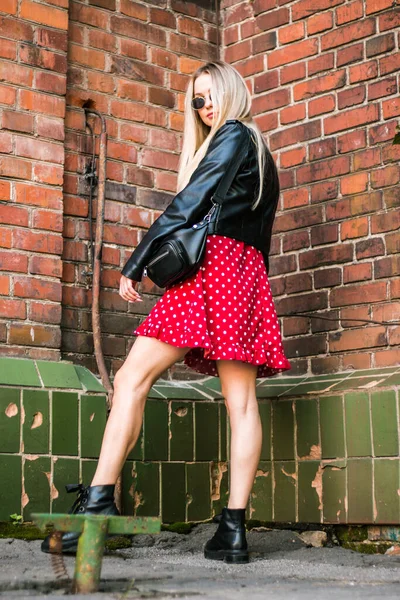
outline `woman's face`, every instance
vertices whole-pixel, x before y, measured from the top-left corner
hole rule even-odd
[[[205,100],[205,104],[202,108],[197,111],[201,119],[207,126],[212,127],[213,119],[217,116],[217,112],[218,111],[214,110],[212,100],[210,96],[211,92],[211,86],[212,82],[210,74],[204,73],[197,77],[194,83],[194,97],[203,97]]]

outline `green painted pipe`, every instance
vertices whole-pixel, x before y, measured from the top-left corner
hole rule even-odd
[[[99,586],[103,554],[108,526],[107,518],[100,520],[99,518],[93,519],[87,516],[84,524],[83,533],[79,538],[75,565],[74,582],[74,587],[73,592],[83,594],[96,592]]]

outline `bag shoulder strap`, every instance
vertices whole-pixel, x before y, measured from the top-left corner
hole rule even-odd
[[[217,188],[216,192],[213,194],[212,199],[213,203],[217,203],[219,204],[223,202],[227,194],[242,162],[244,158],[248,151],[248,143],[243,143],[240,148],[237,154],[233,156],[227,169]]]

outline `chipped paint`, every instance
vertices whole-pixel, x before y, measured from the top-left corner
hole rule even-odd
[[[296,473],[287,473],[284,469],[284,467],[281,467],[281,472],[288,477],[290,477],[294,479],[294,481],[297,481],[298,477]]]
[[[25,421],[26,414],[25,411],[24,406],[22,401],[21,406],[21,424],[24,425]]]
[[[270,471],[263,471],[262,469],[258,469],[256,473],[256,477],[268,477],[268,476],[270,473]]]
[[[322,452],[321,445],[312,445],[310,449],[310,453],[307,455],[299,457],[300,460],[320,460],[322,457]]]
[[[212,483],[212,489],[211,500],[214,501],[220,500],[220,491],[223,475],[228,469],[228,464],[225,462],[220,462],[216,463],[213,463],[213,467],[211,471]]]
[[[18,406],[14,403],[10,403],[5,410],[5,415],[9,418],[11,418],[17,415],[18,413]]]
[[[323,506],[322,491],[322,484],[323,468],[324,468],[322,464],[320,464],[317,471],[314,479],[311,484],[312,487],[316,490],[319,500],[319,505],[317,509],[322,510]]]
[[[33,417],[31,427],[31,429],[34,429],[40,427],[43,423],[43,414],[40,412],[38,412],[33,415]]]
[[[25,491],[23,491],[22,494],[21,498],[22,508],[26,508],[25,507],[29,502],[29,497]]]
[[[186,407],[180,407],[175,410],[174,409],[174,414],[175,414],[179,417],[185,417],[188,413],[188,408]]]
[[[134,485],[133,482],[128,491],[128,493],[132,498],[134,498]]]
[[[94,411],[90,416],[89,419],[91,423],[94,419],[95,415]]]
[[[34,461],[38,459],[39,457],[39,455],[35,455],[27,454],[25,456],[25,460]]]
[[[45,475],[48,481],[49,486],[50,488],[50,492],[51,500],[54,500],[58,498],[59,494],[59,493],[57,489],[51,481],[51,472],[44,472]]]
[[[134,497],[133,495],[134,503],[134,510],[136,514],[136,511],[140,506],[144,504],[142,492],[134,492]]]
[[[373,518],[375,522],[377,519],[378,513],[376,500],[375,495],[374,493],[373,498]]]

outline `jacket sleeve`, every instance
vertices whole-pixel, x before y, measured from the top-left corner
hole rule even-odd
[[[217,132],[211,142],[206,154],[192,175],[186,187],[176,195],[169,206],[151,226],[126,263],[122,271],[123,275],[135,281],[140,281],[147,263],[164,239],[181,228],[189,227],[202,219],[212,206],[211,199],[217,188],[231,161],[236,155],[239,149],[249,138],[246,127],[236,120],[228,120]]]

